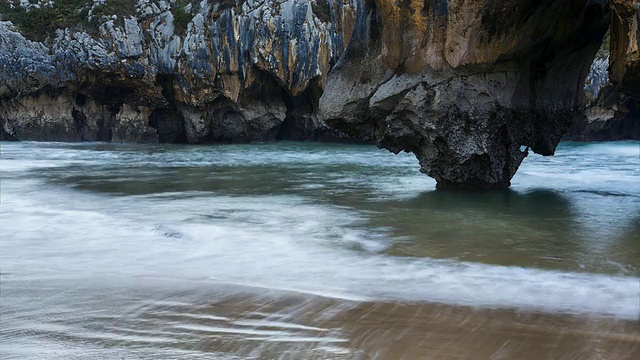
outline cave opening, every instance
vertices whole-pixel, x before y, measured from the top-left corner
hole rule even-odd
[[[80,141],[84,141],[88,140],[85,133],[84,133],[83,129],[85,126],[87,119],[85,115],[77,109],[73,109],[72,112],[72,117],[74,121],[75,130]],[[76,105],[78,102],[78,97],[76,97]]]
[[[174,77],[169,75],[159,74],[156,78],[155,82],[161,89],[161,94],[167,105],[163,107],[158,107],[153,110],[149,116],[148,125],[156,130],[158,134],[158,141],[161,143],[173,143],[184,144],[188,143],[184,117],[178,108],[175,102],[175,97],[173,91],[173,85]]]
[[[75,104],[71,111],[75,132],[79,141],[97,141],[110,142],[112,139],[112,128],[114,120],[119,108],[112,106],[102,104],[99,100],[93,97],[95,92],[83,93],[78,92],[71,96]]]
[[[98,118],[96,123],[97,123],[98,130],[97,139],[98,141],[111,142],[113,137],[112,130],[113,123],[118,111],[117,109],[109,108],[103,112],[104,115]]]
[[[90,94],[86,95],[80,94],[76,95],[76,104],[79,106],[85,106],[80,104],[85,101],[90,97],[99,103],[107,106],[111,109],[117,109],[119,110],[124,103],[129,103],[134,97],[135,93],[135,89],[127,84],[116,82],[107,81],[106,83],[96,84],[91,88]]]
[[[78,93],[75,98],[75,101],[76,105],[81,107],[86,105],[87,101],[87,96],[83,94],[79,93]]]
[[[158,141],[161,143],[171,143],[186,144],[188,141],[183,117],[178,110],[174,107],[172,108],[157,108],[153,110],[149,116],[149,120],[148,125],[156,130],[158,134]]]
[[[281,91],[281,95],[286,108],[286,115],[284,120],[276,137],[276,140],[305,141],[308,140],[317,140],[316,123],[313,119],[318,108],[318,104],[321,91],[316,90],[316,79],[314,79],[307,89],[299,95],[293,95],[283,88]]]

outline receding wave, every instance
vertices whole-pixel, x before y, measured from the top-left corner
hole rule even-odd
[[[85,276],[131,275],[190,280],[207,278],[211,282],[293,291],[354,300],[367,299],[390,301],[435,302],[483,307],[501,307],[575,313],[591,313],[634,319],[640,311],[638,299],[639,278],[568,272],[431,259],[390,256],[381,251],[389,245],[384,229],[364,230],[355,226],[363,220],[362,215],[346,208],[306,203],[305,199],[293,197],[204,197],[168,202],[149,198],[139,198],[134,205],[88,195],[66,194],[64,201],[54,202],[62,194],[42,192],[39,199],[8,195],[2,211],[3,225],[0,235],[16,257],[24,256],[21,252],[40,248],[49,254],[33,272],[53,270],[59,273],[81,272]],[[49,236],[46,244],[40,239],[43,223]],[[96,203],[108,204],[107,208],[94,207]]]

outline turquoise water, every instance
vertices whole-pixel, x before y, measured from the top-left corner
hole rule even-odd
[[[142,314],[144,300],[159,306],[167,296],[167,284],[172,284],[171,302],[187,303],[207,288],[207,299],[225,299],[254,291],[272,294],[268,304],[298,296],[318,297],[341,303],[432,304],[626,320],[637,320],[640,309],[640,142],[561,144],[555,157],[529,156],[507,190],[484,193],[435,191],[435,182],[419,172],[417,161],[409,154],[394,155],[374,147],[305,143],[205,146],[29,143],[1,143],[0,268],[3,274],[2,344],[28,344],[28,350],[44,344],[61,358],[93,348],[101,357],[105,345],[128,349],[126,344],[151,343],[171,344],[176,333],[204,331],[193,324],[183,324],[171,334],[146,333],[137,341],[132,332],[105,331],[105,321],[95,317],[94,311],[113,317]],[[260,333],[260,327],[244,325],[241,336],[282,337],[309,341],[309,334],[297,338],[285,329],[277,333]],[[242,318],[244,308],[225,305],[225,317]],[[17,358],[32,358],[32,354],[0,346],[0,351]],[[224,350],[222,357],[242,353],[240,345]],[[315,342],[328,343],[341,337],[338,331]],[[213,332],[224,333],[238,326],[222,326]],[[90,329],[77,326],[82,323],[93,324]],[[313,314],[325,314],[314,307]],[[166,317],[159,324],[171,323]]]

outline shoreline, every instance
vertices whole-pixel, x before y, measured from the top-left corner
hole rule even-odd
[[[372,359],[532,359],[633,359],[640,356],[640,320],[632,320],[503,309],[486,309],[440,304],[342,300],[270,290],[259,292],[239,286],[192,287],[186,282],[175,288],[165,283],[162,289],[136,286],[131,289],[113,286],[96,293],[87,288],[76,294],[78,301],[91,300],[90,309],[81,304],[70,320],[56,314],[53,305],[30,314],[48,319],[36,333],[40,337],[34,338],[21,333],[4,332],[7,345],[14,335],[18,341],[27,341],[36,353],[49,339],[55,339],[60,345],[73,347],[80,340],[99,346],[107,338],[115,349],[152,348],[162,338],[165,350],[185,351],[189,354],[214,352],[232,355],[258,353],[263,357],[278,356],[285,353],[304,358],[326,358],[325,351],[330,350],[347,358]],[[22,305],[8,302],[6,327],[20,329],[31,324],[20,316]],[[76,327],[77,319],[82,319],[82,329]],[[119,306],[111,306],[117,297]],[[0,346],[0,352],[11,350]],[[160,333],[156,329],[159,325],[164,328]],[[7,298],[11,300],[11,287]],[[139,334],[149,334],[140,339]]]

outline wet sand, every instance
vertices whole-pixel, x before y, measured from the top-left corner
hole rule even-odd
[[[640,184],[638,178],[640,142],[607,144],[563,144],[554,158],[528,157],[509,192],[459,193],[433,191],[434,182],[418,172],[416,161],[408,154],[395,155],[370,147],[286,143],[203,147],[151,145],[19,143],[2,145],[0,209],[0,360],[285,359],[631,359],[640,360]]]
[[[179,358],[325,359],[640,359],[640,321],[583,314],[555,314],[497,309],[478,309],[440,304],[355,301],[281,291],[226,285],[209,286],[203,283],[162,285],[146,282],[126,285],[108,284],[108,288],[79,288],[75,291],[57,292],[57,284],[49,290],[55,295],[50,302],[25,306],[20,300],[19,291],[5,293],[0,330],[0,353],[7,359],[22,357],[59,359],[104,358],[148,359],[175,355]]]

